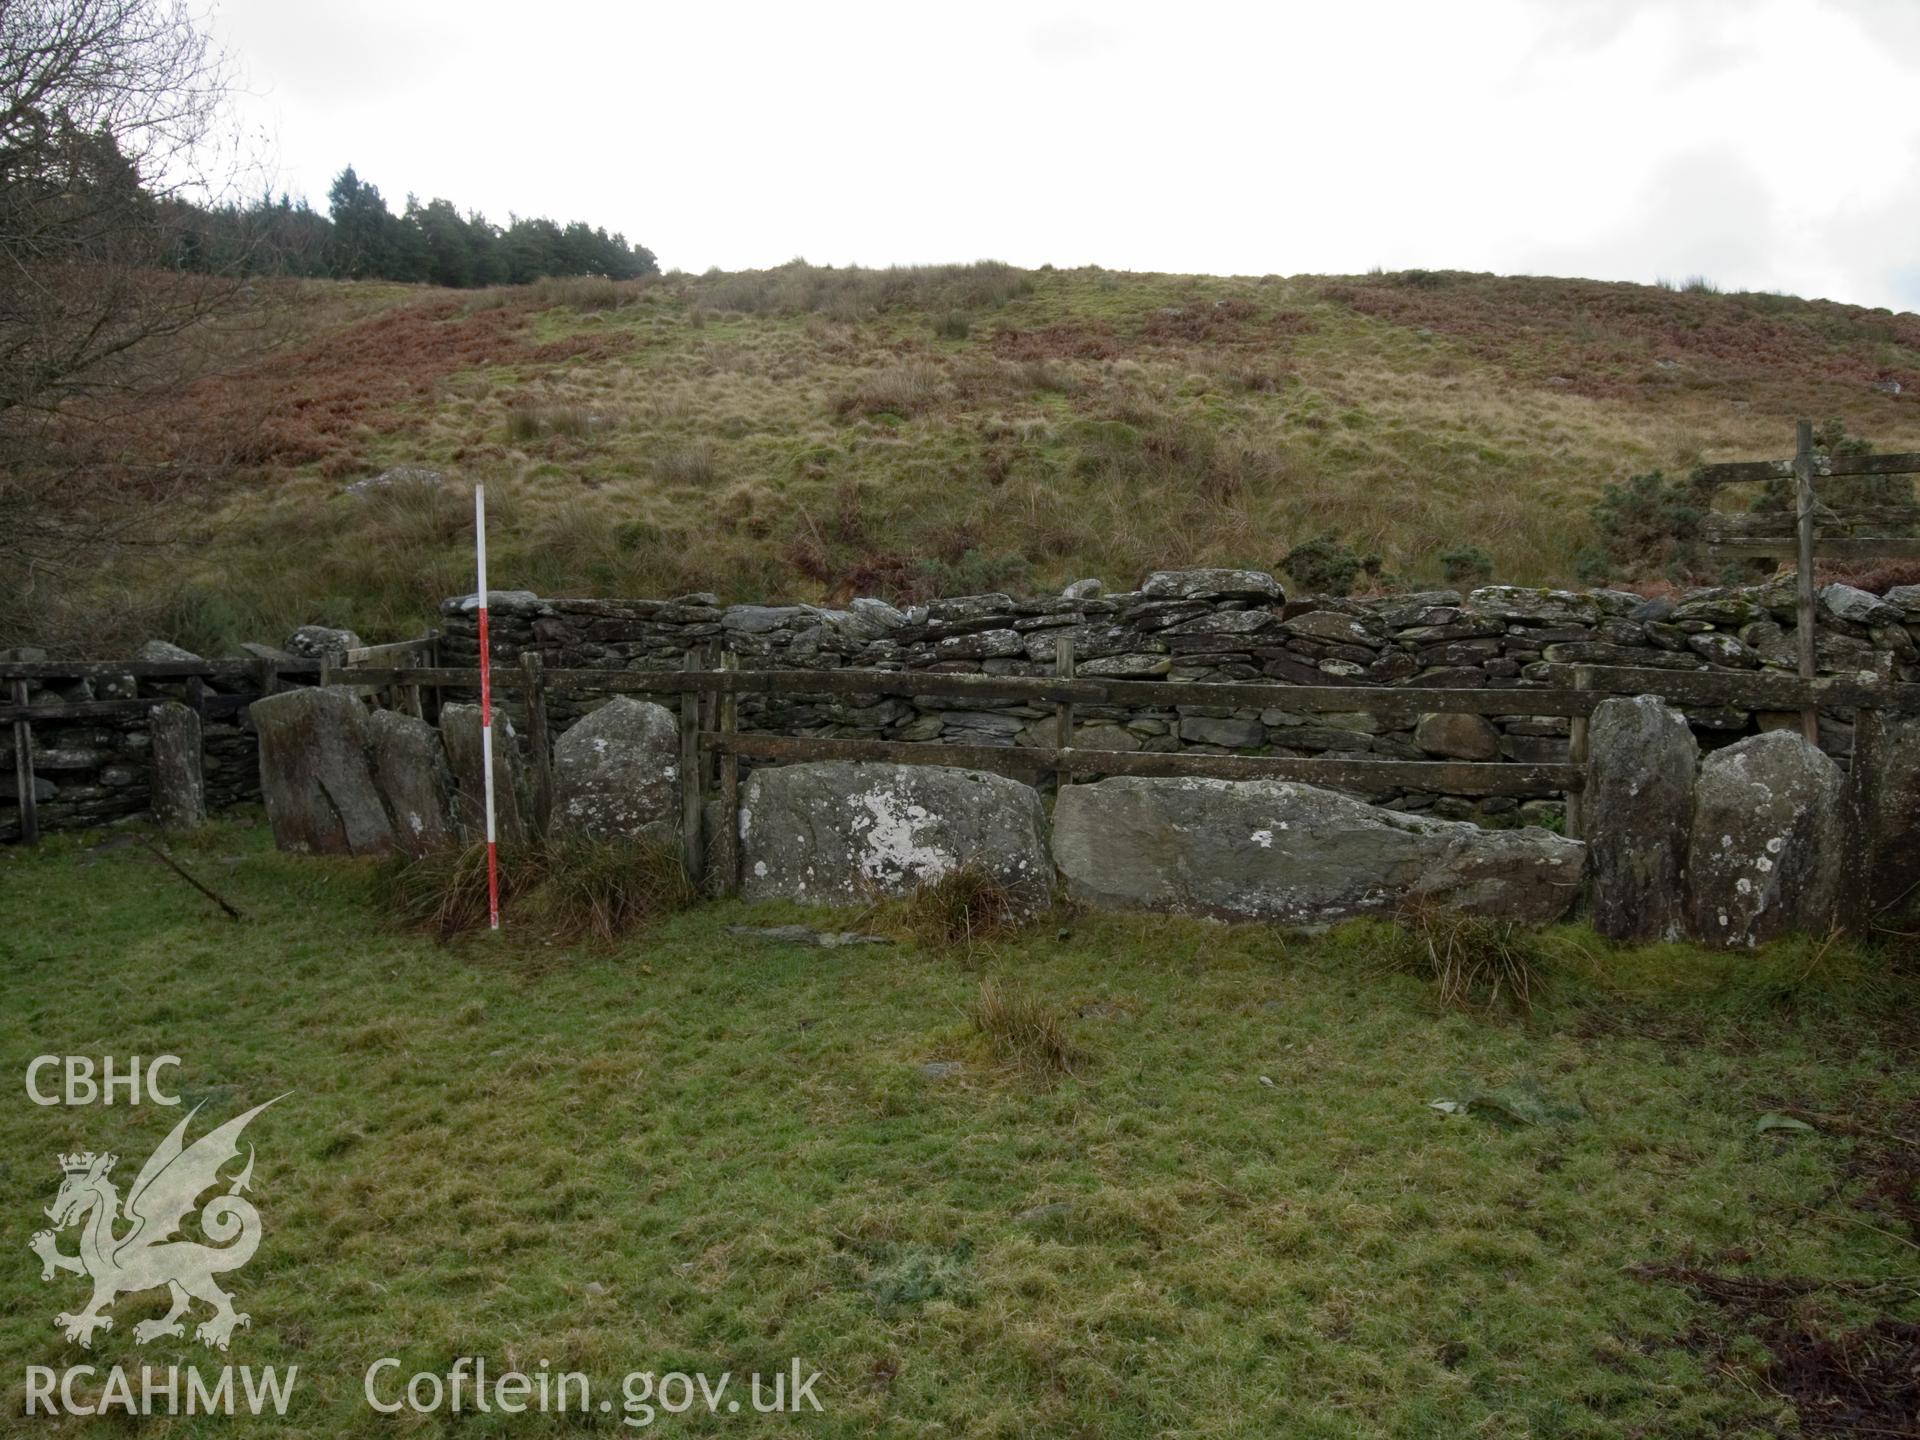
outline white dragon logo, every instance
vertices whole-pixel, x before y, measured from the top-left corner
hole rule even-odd
[[[52,1205],[44,1211],[54,1227],[34,1234],[29,1247],[43,1260],[43,1282],[63,1270],[90,1276],[95,1287],[89,1304],[77,1314],[61,1313],[54,1318],[68,1340],[90,1348],[95,1330],[110,1330],[115,1322],[105,1311],[119,1294],[168,1287],[172,1303],[164,1318],[141,1321],[133,1331],[143,1345],[161,1336],[184,1337],[181,1317],[195,1298],[214,1306],[215,1314],[195,1328],[195,1337],[210,1347],[226,1350],[234,1327],[249,1324],[249,1315],[235,1312],[231,1297],[214,1282],[217,1274],[238,1269],[253,1256],[261,1235],[261,1220],[253,1204],[239,1195],[250,1184],[254,1156],[249,1144],[246,1167],[199,1211],[200,1227],[212,1245],[173,1238],[203,1192],[220,1181],[219,1169],[239,1154],[238,1139],[247,1124],[282,1095],[236,1117],[186,1147],[183,1136],[199,1105],[184,1117],[143,1166],[128,1193],[123,1217],[119,1193],[109,1177],[118,1156],[88,1152],[58,1157],[65,1178]],[[77,1256],[58,1251],[55,1232],[84,1222]],[[133,1222],[125,1234],[115,1234],[121,1220]]]

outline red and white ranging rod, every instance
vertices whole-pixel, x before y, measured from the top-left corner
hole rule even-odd
[[[474,494],[478,592],[478,630],[483,778],[487,872],[490,928],[496,931],[500,928],[495,806],[488,600],[488,588],[484,486],[476,483]]]

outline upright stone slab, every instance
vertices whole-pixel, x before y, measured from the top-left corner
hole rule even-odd
[[[1684,874],[1691,829],[1699,745],[1684,716],[1653,695],[1605,700],[1595,710],[1590,721],[1588,785],[1584,795],[1594,929],[1610,939],[1639,942],[1676,938],[1684,929],[1686,909]]]
[[[441,737],[454,782],[453,810],[456,827],[465,844],[485,840],[485,772],[479,705],[457,704],[443,705],[440,718]],[[497,705],[493,712],[493,742],[496,836],[501,843],[518,843],[530,838],[530,786],[512,725]]]
[[[1884,739],[1879,770],[1868,778],[1868,823],[1872,859],[1867,891],[1874,911],[1886,917],[1911,917],[1920,913],[1920,717],[1887,714],[1884,719]]]
[[[1117,777],[1061,789],[1053,814],[1053,854],[1074,898],[1100,907],[1312,924],[1391,913],[1414,898],[1471,912],[1535,923],[1566,915],[1578,894],[1585,849],[1580,843],[1537,828],[1489,832],[1474,825],[1387,810],[1331,791],[1286,781]]]
[[[193,830],[204,824],[207,818],[201,720],[193,709],[175,700],[156,704],[150,712],[151,752],[151,805],[155,823],[165,831]]]
[[[554,824],[600,840],[644,839],[671,844],[678,838],[682,799],[677,722],[663,706],[620,695],[569,728],[554,745]]]
[[[1053,869],[1045,842],[1045,815],[1036,790],[1000,775],[960,768],[831,761],[754,770],[744,786],[739,820],[742,897],[751,900],[785,898],[813,904],[856,905],[875,898],[902,895],[963,867],[975,867],[998,880],[1026,908],[1039,910],[1049,902]]]
[[[350,689],[308,687],[254,700],[249,709],[257,736],[262,794],[276,843],[283,850],[319,853],[366,855],[390,851],[395,845],[392,827],[373,780],[366,751],[367,731],[366,710]]]
[[[1725,947],[1751,947],[1789,932],[1824,933],[1832,923],[1843,856],[1843,775],[1834,761],[1796,731],[1778,730],[1752,736],[1708,755],[1700,768],[1687,866],[1691,931],[1700,942]]]
[[[453,816],[453,779],[439,732],[425,721],[395,710],[377,710],[367,718],[368,751],[375,784],[389,814],[399,847],[414,857],[457,846],[460,838]]]

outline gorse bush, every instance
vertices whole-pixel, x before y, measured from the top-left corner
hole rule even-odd
[[[1493,560],[1486,550],[1476,545],[1465,545],[1442,552],[1439,557],[1444,579],[1451,584],[1485,584],[1493,578]]]
[[[1698,539],[1706,511],[1700,493],[1689,480],[1670,480],[1658,470],[1632,476],[1625,484],[1608,484],[1590,511],[1596,540],[1580,553],[1581,576],[1591,581],[1666,579],[1680,581],[1698,573],[1705,559]]]
[[[1363,555],[1351,548],[1335,533],[1329,532],[1294,547],[1280,562],[1283,570],[1305,590],[1316,593],[1341,596],[1350,594],[1362,573],[1378,576],[1382,565],[1381,557],[1371,554]]]

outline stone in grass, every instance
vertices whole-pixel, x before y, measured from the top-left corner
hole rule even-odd
[[[1578,894],[1585,846],[1542,829],[1487,831],[1473,825],[1392,811],[1317,787],[1281,781],[1231,781],[1197,778],[1115,777],[1062,789],[1054,811],[1054,856],[1073,897],[1096,906],[1314,925],[1367,915],[1390,915],[1408,900],[1423,900],[1466,912],[1530,922],[1556,921],[1569,910]]]
[[[859,905],[877,897],[901,896],[963,868],[974,868],[1001,883],[1024,910],[1039,910],[1049,903],[1053,869],[1045,841],[1045,818],[1039,795],[1031,786],[986,772],[956,768],[828,761],[756,770],[745,782],[739,820],[742,897],[749,900],[784,898],[812,904]]]
[[[454,814],[457,827],[465,844],[485,840],[485,771],[479,706],[470,704],[447,704],[441,708],[440,731],[454,782]],[[493,774],[495,794],[496,838],[503,843],[524,842],[531,834],[529,785],[513,727],[505,715],[496,707],[493,716]]]
[[[460,842],[453,814],[453,780],[439,732],[424,720],[393,710],[377,710],[367,718],[368,750],[375,783],[392,821],[398,846],[415,857],[454,847]]]
[[[1700,747],[1686,718],[1654,695],[1604,700],[1591,716],[1585,822],[1594,928],[1609,939],[1638,942],[1676,938],[1683,928],[1685,909],[1684,873]]]
[[[579,721],[558,738],[553,753],[553,825],[600,840],[647,840],[670,845],[677,839],[682,799],[679,769],[679,730],[675,718],[663,706],[620,695]]]
[[[345,687],[308,687],[254,700],[249,710],[258,741],[258,759],[263,799],[276,845],[283,850],[315,853],[364,855],[388,852],[396,845],[391,823],[373,778],[367,754],[367,711],[353,692]]]
[[[1698,777],[1687,865],[1689,922],[1694,939],[1727,948],[1749,948],[1790,932],[1825,933],[1832,923],[1843,857],[1843,776],[1834,761],[1797,731],[1781,729],[1750,737],[1707,755]]]
[[[149,715],[152,738],[151,785],[151,806],[156,825],[163,830],[180,831],[198,828],[207,820],[203,759],[202,728],[199,715],[191,708],[174,700],[155,705]]]

